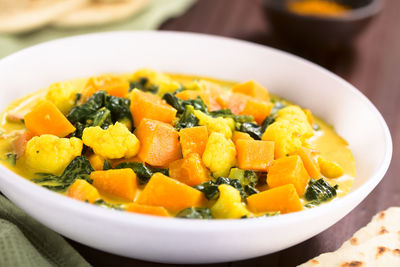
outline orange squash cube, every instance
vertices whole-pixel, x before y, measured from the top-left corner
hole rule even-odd
[[[180,130],[179,132],[180,142],[182,149],[182,153],[184,158],[188,157],[191,153],[196,153],[202,156],[206,146],[208,138],[208,131],[206,126],[195,126],[197,127],[185,128]]]
[[[71,133],[75,131],[75,127],[71,124],[61,111],[51,102],[46,100],[41,103],[34,108],[28,113],[24,117],[25,125],[28,131],[35,135],[39,136],[45,134],[50,134],[55,135],[61,138],[66,136]]]
[[[210,97],[207,92],[196,90],[185,90],[180,92],[175,95],[176,97],[182,100],[195,99],[199,96],[207,106],[209,109],[210,107]]]
[[[199,154],[195,153],[191,153],[187,158],[174,161],[174,162],[170,163],[169,168],[169,173],[170,177],[175,179],[190,186],[197,185],[206,181],[208,181],[209,175],[209,170],[205,167]]]
[[[272,103],[260,100],[253,97],[248,96],[241,93],[232,93],[229,98],[229,101],[227,102],[227,106],[234,114],[241,115],[252,115],[257,123],[261,124],[264,119],[269,115],[272,109],[273,105]]]
[[[129,83],[127,79],[120,78],[113,75],[103,75],[95,77],[91,77],[86,84],[83,93],[84,99],[88,98],[95,93],[100,90],[105,91],[109,94],[118,97],[124,97],[128,94],[129,90]]]
[[[135,203],[131,203],[127,205],[126,206],[125,211],[136,213],[144,214],[149,215],[160,216],[164,217],[168,217],[169,215],[166,209],[163,207],[154,206],[142,205]]]
[[[236,144],[237,141],[242,139],[247,140],[255,140],[247,133],[246,133],[238,131],[234,131],[232,135],[232,141]]]
[[[138,156],[142,161],[154,166],[168,166],[169,163],[180,158],[181,158],[181,147],[179,141],[179,134],[171,125],[158,121],[145,118],[141,122],[137,128],[135,134],[140,141],[140,148]]]
[[[255,213],[270,212],[280,211],[282,213],[287,213],[299,211],[303,209],[301,202],[295,188],[292,184],[288,184],[267,190],[260,193],[254,194],[248,197],[247,200],[248,206],[251,211]]]
[[[135,197],[137,189],[137,178],[135,173],[129,168],[124,169],[112,169],[104,171],[95,171],[90,174],[90,177],[93,181],[93,186],[102,191],[106,193],[122,199],[128,201],[133,201]]]
[[[260,171],[268,171],[269,166],[271,165],[274,160],[274,142],[270,141],[253,140],[239,139],[236,143],[237,157],[239,168],[242,169]]]
[[[196,207],[203,206],[205,200],[202,192],[191,187],[174,179],[168,177],[160,173],[155,173],[151,178],[143,190],[140,194],[136,202],[143,205],[157,206],[161,206],[165,208],[170,211],[175,212],[182,210],[189,207]]]
[[[243,83],[237,84],[236,85],[232,87],[232,92],[237,93],[241,93],[255,98],[261,100],[266,101],[268,102],[270,98],[269,99],[269,95],[268,90],[257,82],[253,80],[249,80],[249,81]]]
[[[101,156],[96,154],[92,154],[88,156],[88,159],[90,163],[94,170],[99,171],[99,170],[103,170],[105,160],[106,159]]]
[[[292,156],[280,158],[274,161],[272,165],[269,167],[269,171],[267,177],[267,183],[269,187],[273,188],[288,184],[293,184],[296,189],[297,193],[300,197],[303,196],[306,187],[309,181],[310,177],[307,172],[299,155],[294,155]]]
[[[313,178],[317,179],[321,177],[320,169],[317,158],[312,154],[311,150],[305,147],[301,147],[300,149],[295,152],[295,154],[299,155],[302,160],[304,166],[308,173],[311,178]]]
[[[100,197],[100,196],[97,189],[92,185],[85,180],[81,179],[76,179],[72,185],[69,188],[67,192],[67,196],[81,201],[87,201],[90,203],[92,203],[101,198]]]
[[[142,92],[136,89],[132,91],[130,108],[134,123],[136,128],[144,118],[156,120],[167,123],[171,123],[175,117],[177,111],[156,95],[149,93]]]

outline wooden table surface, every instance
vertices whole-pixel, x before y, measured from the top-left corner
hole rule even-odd
[[[368,29],[359,36],[351,48],[346,48],[331,52],[293,50],[289,45],[280,41],[272,34],[271,29],[263,14],[261,0],[199,0],[189,11],[180,17],[168,21],[162,25],[161,30],[190,31],[232,37],[264,44],[288,51],[305,57],[325,67],[339,75],[354,85],[372,101],[383,115],[391,131],[394,149],[393,159],[389,170],[383,180],[371,194],[353,211],[333,226],[320,234],[300,244],[276,253],[253,259],[237,262],[209,265],[210,266],[229,266],[233,267],[246,266],[296,266],[322,253],[335,250],[357,230],[368,223],[375,213],[391,206],[400,206],[400,183],[398,178],[400,173],[400,69],[400,0],[387,0],[382,13],[373,21]],[[71,241],[70,242],[93,266],[161,266],[161,264],[151,263],[117,256],[99,251]]]

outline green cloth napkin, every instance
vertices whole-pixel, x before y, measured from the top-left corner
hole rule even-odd
[[[15,35],[0,35],[0,58],[27,47],[43,42],[55,39],[76,35],[95,32],[130,30],[152,30],[156,29],[166,20],[172,17],[178,16],[182,14],[193,4],[194,0],[151,0],[147,6],[131,18],[118,23],[115,23],[108,25],[89,27],[74,29],[63,29],[49,26],[39,30],[30,33]]]
[[[38,266],[42,267],[51,266],[66,266],[83,267],[90,266],[61,236],[44,226],[29,216],[9,201],[4,197],[0,195],[0,266],[6,267],[33,266]]]

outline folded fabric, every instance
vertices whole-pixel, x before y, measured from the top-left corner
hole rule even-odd
[[[30,33],[16,35],[10,34],[0,35],[0,59],[5,56],[22,49],[39,43],[55,39],[82,34],[97,32],[129,30],[153,30],[158,28],[163,22],[172,17],[178,16],[182,14],[193,4],[194,0],[151,0],[149,4],[137,14],[130,18],[118,23],[114,23],[100,26],[96,26],[73,29],[62,29],[50,26],[44,28]]]
[[[0,266],[6,267],[33,266],[70,266],[81,267],[90,266],[61,236],[41,224],[32,218],[0,194]]]

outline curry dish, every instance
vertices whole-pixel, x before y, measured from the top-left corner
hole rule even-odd
[[[355,162],[346,142],[334,132],[333,128],[313,115],[311,110],[301,107],[268,92],[267,88],[252,80],[239,83],[229,82],[200,77],[163,73],[148,69],[141,69],[132,74],[113,75],[109,74],[57,83],[11,103],[1,115],[0,157],[3,164],[18,174],[41,186],[78,200],[107,208],[150,215],[185,218],[208,219],[225,219],[262,217],[300,211],[331,201],[348,193],[352,186],[355,174]]]

